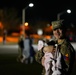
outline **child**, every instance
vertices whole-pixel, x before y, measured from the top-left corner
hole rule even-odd
[[[52,70],[52,75],[61,75],[61,73],[59,69],[61,69],[61,60],[60,62],[61,58],[61,54],[57,49],[57,44],[52,40],[49,42],[44,44],[42,48],[44,53],[44,57],[45,59],[43,65],[44,63],[45,71],[46,71],[45,75],[49,75],[51,70]],[[51,69],[50,70],[50,68],[51,68]]]

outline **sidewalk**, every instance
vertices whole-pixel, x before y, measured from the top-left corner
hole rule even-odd
[[[18,43],[18,37],[16,37],[8,36],[6,39],[6,44],[3,44],[3,39],[0,35],[0,45],[14,45]]]
[[[6,39],[7,43],[12,42],[17,43],[18,41],[18,37],[16,37],[8,36]],[[3,37],[0,36],[0,43],[4,42],[3,41]]]

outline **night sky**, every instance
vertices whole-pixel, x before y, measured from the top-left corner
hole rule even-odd
[[[61,15],[61,19],[67,19],[69,22],[74,24],[75,26],[76,22],[76,4],[73,0],[69,1],[71,0],[67,1],[69,0],[59,0],[61,1],[57,0],[9,0],[11,1],[4,0],[0,0],[0,8],[4,8],[5,7],[9,8],[13,7],[18,9],[19,15],[21,15],[21,13],[22,9],[26,7],[30,2],[34,3],[34,7],[32,8],[28,8],[26,11],[26,19],[27,21],[32,20],[30,21],[44,20],[50,21],[50,22],[57,19],[57,14],[61,12],[68,10],[66,9],[71,9],[72,13],[70,14],[64,13],[66,14]]]

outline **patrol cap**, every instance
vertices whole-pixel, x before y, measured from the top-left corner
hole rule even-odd
[[[55,45],[56,44],[54,40],[50,40],[52,41],[47,42],[47,45]]]
[[[52,22],[52,26],[53,30],[57,29],[62,27],[62,21],[64,20],[57,20],[59,21],[54,21]]]

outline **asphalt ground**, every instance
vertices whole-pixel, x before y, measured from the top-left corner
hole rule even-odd
[[[26,63],[17,62],[16,57],[17,59],[17,55],[11,54],[0,54],[0,75],[41,75],[42,67],[42,66],[35,61],[33,62],[35,63],[29,64],[31,63],[25,64]]]
[[[34,60],[34,63],[30,64],[31,63],[27,64],[19,62],[17,62],[16,58],[17,60],[17,55],[15,54],[0,54],[0,75],[41,75],[42,68],[43,67]],[[76,62],[75,62],[72,74],[70,75],[76,75]]]

